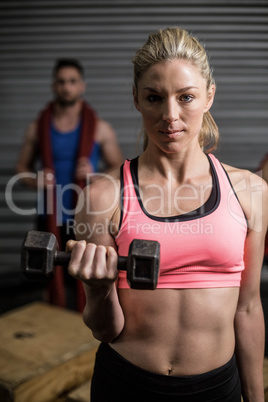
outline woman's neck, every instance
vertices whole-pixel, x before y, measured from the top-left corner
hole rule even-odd
[[[207,157],[198,144],[195,148],[184,150],[178,153],[165,153],[158,148],[158,150],[153,149],[149,144],[147,148],[139,158],[139,167],[142,169],[147,169],[152,173],[157,173],[164,177],[170,177],[170,173],[179,182],[184,182],[193,177],[201,175],[209,170],[209,163]]]

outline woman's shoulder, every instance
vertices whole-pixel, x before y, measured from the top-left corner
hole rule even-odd
[[[227,173],[232,184],[234,190],[238,198],[246,216],[248,220],[250,227],[253,227],[251,223],[256,221],[256,217],[259,215],[261,219],[262,214],[266,214],[268,203],[268,186],[265,180],[257,174],[249,170],[237,168],[226,164],[222,164]]]
[[[92,182],[85,187],[80,197],[80,204],[82,208],[86,208],[89,212],[93,214],[97,214],[108,215],[113,213],[119,203],[120,197],[120,169],[116,169],[115,171],[108,173],[110,174],[102,173],[96,174]]]
[[[264,186],[264,190],[266,186],[266,185],[265,181],[261,178],[261,176],[247,169],[243,169],[239,168],[223,163],[222,164],[228,175],[232,183],[233,187],[237,187],[241,189],[243,188],[251,191],[253,187],[260,186]]]
[[[111,241],[113,234],[110,229],[111,223],[120,203],[120,172],[115,172],[112,174],[103,174],[86,186],[80,194],[76,208],[75,219],[76,223],[75,232],[79,239],[84,239],[89,240],[97,244],[102,244],[106,245],[111,244]]]

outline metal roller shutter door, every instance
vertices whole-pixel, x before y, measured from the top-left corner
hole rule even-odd
[[[7,186],[14,174],[13,168],[25,128],[50,97],[50,76],[52,67],[56,58],[64,56],[78,57],[85,66],[88,87],[86,97],[101,117],[109,121],[117,132],[119,141],[126,157],[132,157],[138,152],[136,145],[140,122],[139,117],[133,106],[131,93],[132,79],[132,68],[131,59],[134,52],[144,41],[148,33],[160,27],[179,25],[189,30],[206,45],[214,71],[217,84],[217,93],[212,112],[221,130],[221,140],[218,155],[222,160],[233,165],[254,170],[268,147],[267,131],[268,121],[267,107],[268,103],[267,53],[268,41],[268,0],[259,1],[169,0],[112,1],[96,0],[61,1],[57,0],[24,1],[2,0],[0,4],[0,75],[2,95],[0,99],[0,171],[1,175],[0,224],[0,274],[19,272],[19,250],[25,232],[33,226],[33,217],[15,212],[15,207],[25,211],[35,206],[35,194],[16,184],[5,194]]]

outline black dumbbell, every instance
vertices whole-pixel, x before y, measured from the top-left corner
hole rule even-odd
[[[31,230],[27,232],[26,236],[23,243],[21,253],[21,267],[24,274],[28,279],[35,280],[53,279],[56,266],[68,266],[70,259],[70,253],[58,251],[58,244],[55,235],[51,233]],[[134,239],[130,245],[129,249],[129,253],[127,257],[118,256],[118,270],[127,270],[127,280],[130,287],[134,289],[155,289],[157,285],[159,272],[160,246],[157,241]]]

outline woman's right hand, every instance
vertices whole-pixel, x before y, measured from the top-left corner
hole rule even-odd
[[[116,280],[118,275],[117,265],[118,257],[114,248],[110,246],[106,247],[102,245],[97,245],[93,243],[87,243],[83,240],[79,241],[69,240],[66,245],[66,250],[72,253],[68,268],[68,271],[70,275],[82,281],[92,289],[98,289],[101,287],[110,288]]]

